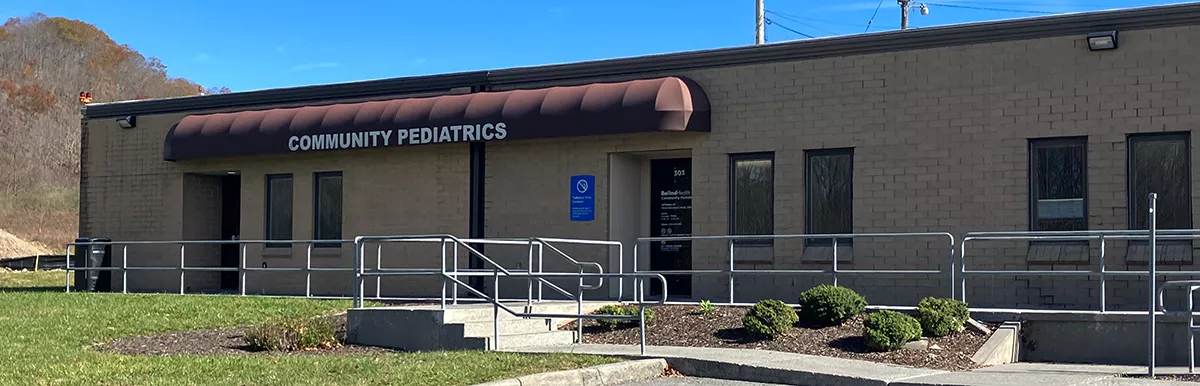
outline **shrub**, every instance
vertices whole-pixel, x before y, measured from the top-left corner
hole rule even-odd
[[[947,298],[926,297],[920,301],[917,308],[917,317],[925,333],[937,337],[945,336],[961,330],[970,316],[969,311],[966,304],[958,300]]]
[[[779,300],[769,299],[758,302],[748,310],[743,319],[743,327],[750,333],[756,336],[773,339],[781,335],[799,320],[794,308]]]
[[[639,311],[639,307],[635,304],[615,305],[605,305],[593,313],[595,314],[608,315],[637,316]],[[636,326],[638,322],[636,318],[631,320],[627,319],[597,319],[598,323],[602,326],[609,328],[614,328],[622,326]],[[646,323],[650,323],[654,317],[654,310],[646,307],[644,319]]]
[[[714,312],[714,308],[712,304],[709,300],[702,300],[700,303],[700,314],[705,315],[710,315]]]
[[[250,327],[245,333],[244,340],[249,348],[262,351],[290,351],[320,349],[328,349],[342,344],[332,320],[328,318],[311,318],[309,319],[287,320],[274,321]]]
[[[888,310],[884,310],[879,312],[870,314],[865,318],[863,336],[867,345],[873,349],[880,351],[889,351],[901,348],[905,343],[921,338],[921,327],[917,319],[905,314]]]
[[[848,319],[864,312],[867,304],[865,298],[849,288],[826,285],[822,284],[802,293],[800,299],[800,312],[805,320],[828,325],[838,325]]]

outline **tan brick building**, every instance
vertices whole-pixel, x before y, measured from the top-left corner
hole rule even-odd
[[[1200,52],[1200,5],[1191,4],[921,29],[625,59],[182,98],[89,105],[84,112],[81,235],[119,240],[290,240],[351,238],[355,236],[448,233],[466,238],[553,237],[623,241],[624,259],[604,247],[564,246],[575,259],[600,262],[609,272],[631,267],[636,238],[669,234],[697,235],[928,232],[1088,230],[1144,229],[1145,193],[1159,193],[1160,228],[1194,228],[1196,213],[1191,135],[1200,124]],[[1099,278],[1083,276],[971,278],[966,288],[972,305],[1096,308]],[[949,270],[950,250],[945,237],[839,239],[839,269]],[[1095,244],[981,243],[968,257],[972,269],[1078,270],[1099,267]],[[829,269],[833,247],[826,241],[787,240],[737,245],[737,269]],[[912,304],[924,296],[950,294],[949,275],[844,275],[838,281],[865,294],[872,304]],[[662,243],[639,245],[638,269],[728,270],[728,245],[723,241],[693,241],[677,251]],[[830,275],[797,274],[768,276],[747,274],[736,279],[737,301],[774,297],[789,301]],[[304,267],[309,248],[301,244],[246,248],[247,267]],[[391,268],[440,268],[439,246],[386,245],[382,265]],[[686,277],[669,287],[680,298],[728,300],[728,275],[718,273]],[[304,293],[304,274],[293,272],[250,272],[245,288],[248,293]],[[1144,277],[1121,277],[1106,282],[1110,309],[1145,303]],[[1145,270],[1146,250],[1122,241],[1106,245],[1106,270]],[[384,295],[437,295],[440,279],[402,275],[381,280]],[[130,246],[129,266],[178,266],[178,246]],[[139,271],[129,275],[130,290],[179,290],[178,271]],[[572,219],[573,176],[594,176],[594,209],[589,220]],[[188,266],[238,266],[239,250],[187,248]],[[1164,270],[1195,270],[1192,244],[1170,244],[1159,251]],[[212,272],[188,272],[185,290],[239,289],[238,281]],[[313,248],[312,267],[350,267],[354,250],[346,246]],[[349,293],[351,277],[347,272],[313,273],[313,293]],[[488,246],[485,253],[511,269],[528,268],[527,246]],[[1087,35],[1110,30],[1120,35],[1116,49],[1090,51]],[[523,297],[525,283],[504,281],[502,293]],[[546,271],[574,270],[560,259],[546,257]],[[135,117],[131,128],[121,128],[117,118]],[[617,294],[612,283],[595,296]]]

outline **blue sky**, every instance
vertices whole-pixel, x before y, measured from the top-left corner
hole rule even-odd
[[[236,91],[475,70],[492,69],[747,45],[754,43],[754,1],[746,0],[456,1],[380,1],[132,0],[0,0],[0,17],[26,16],[34,12],[82,20],[98,26],[118,42],[163,60],[171,76],[188,78],[205,86],[227,86]],[[768,18],[775,23],[766,27],[768,43],[806,38],[783,27],[817,37],[862,33],[878,7],[871,31],[898,30],[900,9],[894,0],[847,0],[839,1],[765,0]],[[1127,0],[933,0],[929,16],[913,12],[909,28],[1001,19],[1039,16],[1033,13],[990,11],[976,8],[992,8],[1062,13],[1166,4],[1178,1]]]

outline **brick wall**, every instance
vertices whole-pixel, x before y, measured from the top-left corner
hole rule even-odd
[[[1199,54],[1178,48],[1200,36],[1200,26],[1123,32],[1121,49],[1089,53],[1083,37],[1061,37],[659,74],[688,76],[702,85],[712,104],[713,133],[699,138],[596,138],[488,146],[488,236],[534,234],[605,239],[606,155],[667,147],[667,140],[691,151],[693,159],[694,234],[720,235],[728,232],[728,154],[755,151],[775,151],[775,233],[804,233],[804,150],[854,147],[853,214],[855,232],[916,232],[1019,231],[1028,230],[1028,139],[1087,135],[1089,229],[1124,229],[1128,226],[1125,168],[1125,137],[1130,133],[1192,131],[1200,120],[1199,75],[1191,64]],[[974,305],[1097,308],[1099,283],[1095,277],[971,277],[967,295]],[[856,240],[851,261],[838,265],[843,269],[943,269],[949,266],[947,245],[939,239]],[[948,277],[846,275],[838,279],[879,304],[914,304],[921,296],[949,294]],[[1091,269],[1099,265],[1097,247],[1087,264],[1030,264],[1025,243],[988,243],[969,250],[972,269]],[[597,220],[589,225],[567,222],[566,180],[568,175],[590,173],[598,175]],[[798,293],[829,277],[739,277],[738,301],[771,296],[793,301]],[[742,264],[747,268],[806,269],[830,267],[801,260],[803,244],[777,241],[770,261]],[[1112,278],[1106,283],[1110,307],[1135,306],[1145,303],[1144,278]],[[695,269],[727,268],[725,245],[697,245],[693,255]],[[695,279],[696,298],[726,299],[728,278],[720,275]],[[1108,270],[1144,269],[1144,265],[1127,262],[1122,242],[1110,242],[1105,254]],[[1163,269],[1195,269],[1189,257],[1186,262]],[[626,79],[614,77],[587,81],[612,81]]]
[[[853,212],[854,232],[1020,231],[1029,229],[1028,139],[1086,135],[1089,229],[1123,229],[1128,226],[1125,141],[1129,133],[1193,131],[1200,122],[1200,70],[1193,65],[1200,54],[1183,48],[1200,37],[1200,27],[1123,31],[1119,50],[1089,53],[1082,35],[654,74],[637,76],[683,75],[698,81],[712,102],[712,133],[669,133],[490,143],[487,148],[486,237],[545,236],[610,239],[609,157],[670,150],[691,154],[693,166],[693,234],[728,234],[728,166],[731,153],[769,151],[775,153],[775,233],[805,234],[804,150],[854,147]],[[467,235],[468,150],[465,144],[171,163],[160,160],[163,134],[181,115],[141,116],[138,129],[123,131],[107,120],[93,120],[86,125],[82,228],[85,234],[125,239],[177,239],[182,236],[184,173],[231,169],[243,172],[243,239],[262,230],[263,173],[296,172],[294,224],[297,239],[311,231],[311,171],[344,170],[346,182],[345,237],[363,234],[448,232]],[[976,306],[1096,307],[1099,283],[1094,277],[971,278],[967,298]],[[946,269],[950,252],[935,239],[857,239],[841,269]],[[869,276],[842,274],[838,283],[860,290],[875,304],[913,304],[923,296],[946,296],[950,284],[947,276]],[[1025,243],[988,243],[968,249],[972,269],[1090,269],[1099,265],[1095,246],[1088,261],[1041,261],[1032,265]],[[800,291],[830,280],[828,276],[797,275],[773,277],[747,276],[736,279],[739,302],[768,296],[793,301]],[[830,266],[799,241],[778,241],[764,257],[739,263],[739,268],[822,269]],[[568,221],[567,183],[574,174],[597,175],[596,221],[585,223]],[[1143,278],[1114,278],[1105,282],[1111,308],[1138,306],[1146,297]],[[694,269],[720,269],[728,266],[724,243],[697,243],[692,256]],[[441,253],[434,247],[384,251],[402,266],[436,265]],[[694,297],[724,301],[728,291],[725,275],[694,277]],[[260,291],[298,291],[304,284],[286,273],[262,274]],[[1123,243],[1113,241],[1105,251],[1108,270],[1144,269],[1126,256]],[[440,284],[399,277],[383,281],[397,292],[436,292]],[[566,249],[579,260],[598,261],[614,272],[615,258],[598,247]],[[508,267],[528,264],[528,251],[518,247],[487,249]],[[273,266],[303,266],[305,250],[299,249],[280,257],[257,258]],[[335,289],[348,287],[332,275],[313,284]],[[350,264],[345,250],[317,264]],[[1189,255],[1165,269],[1196,269]],[[171,285],[170,274],[156,273],[144,282]],[[504,290],[523,294],[523,282],[501,283]],[[568,269],[559,259],[546,259],[547,270]],[[627,76],[573,82],[627,80]],[[513,87],[529,88],[555,85],[530,83]],[[169,263],[170,249],[157,252]],[[630,249],[624,263],[632,265]]]

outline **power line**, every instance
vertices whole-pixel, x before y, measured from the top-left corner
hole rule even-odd
[[[794,34],[810,38],[816,38],[816,36],[809,35],[799,31],[788,28],[787,29],[787,25],[783,25],[775,22],[776,21],[769,18],[762,18],[767,21],[767,25],[778,25],[782,29],[790,31]]]
[[[980,7],[961,5],[946,4],[926,3],[925,4],[933,6],[968,9],[989,11],[1012,12],[1022,13],[1041,14],[1054,14],[1057,12],[1041,11],[1029,10],[1007,9],[1000,8]]]
[[[870,28],[874,18],[877,16],[878,12],[882,5],[884,0],[880,0],[880,1],[871,18],[870,18],[864,31],[864,33],[868,32]]]
[[[807,20],[811,22],[832,25],[850,26],[853,27],[861,26],[861,24],[837,21],[825,19],[817,18],[810,17],[787,13],[783,13],[776,11],[770,11],[773,13],[781,17],[785,17],[790,18]],[[885,26],[882,23],[881,26]],[[894,26],[888,26],[891,27],[896,27]]]
[[[768,9],[764,12],[775,15],[799,24],[806,27],[811,28],[830,35],[837,35],[839,34],[816,26],[815,26],[791,16],[784,14],[779,13]]]

